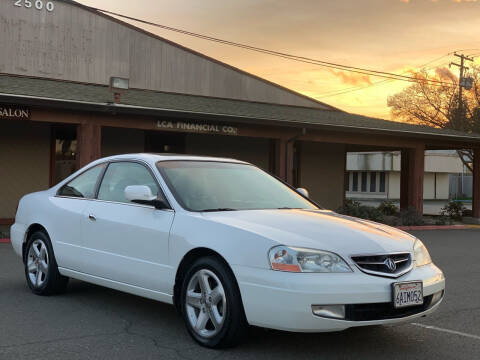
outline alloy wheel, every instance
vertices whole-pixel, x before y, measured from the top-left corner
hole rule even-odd
[[[187,289],[185,305],[188,319],[193,330],[200,336],[206,338],[210,338],[218,334],[224,324],[226,313],[226,300],[225,291],[221,282],[215,273],[207,269],[201,269],[192,276],[188,284]]]
[[[32,284],[37,288],[41,287],[45,282],[47,278],[49,267],[49,260],[47,248],[46,244],[40,239],[35,239],[30,247],[27,258],[27,263],[28,275]]]

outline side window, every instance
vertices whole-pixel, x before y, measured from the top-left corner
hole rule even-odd
[[[58,193],[59,196],[63,196],[83,198],[93,198],[95,194],[96,187],[99,177],[106,165],[107,164],[100,164],[88,170],[69,182],[60,189]]]
[[[158,187],[153,177],[146,167],[140,164],[131,162],[116,162],[109,165],[106,171],[99,190],[98,197],[99,200],[112,201],[126,203],[130,202],[125,198],[124,191],[127,186],[134,185],[145,185],[150,187],[153,195],[158,196]]]

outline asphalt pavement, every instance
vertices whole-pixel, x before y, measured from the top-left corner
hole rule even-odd
[[[356,328],[337,333],[311,334],[299,334],[253,328],[245,343],[233,349],[218,351],[205,349],[195,344],[188,335],[181,320],[172,306],[78,281],[71,281],[67,293],[61,296],[39,297],[32,294],[26,285],[21,260],[15,256],[10,244],[0,244],[0,359],[69,359],[217,359],[381,359],[480,359],[480,230],[444,230],[417,232],[413,233],[425,242],[436,264],[444,270],[447,281],[446,298],[438,311],[429,317],[419,319],[413,324]]]

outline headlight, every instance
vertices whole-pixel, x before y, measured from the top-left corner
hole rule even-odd
[[[341,257],[333,253],[324,251],[300,248],[296,248],[284,246],[278,246],[273,248],[269,252],[269,259],[273,270],[291,272],[343,273],[352,272],[351,268],[348,265]]]
[[[420,240],[416,240],[415,244],[414,245],[414,255],[415,265],[418,267],[430,264],[432,262],[431,258],[427,249],[424,245]]]

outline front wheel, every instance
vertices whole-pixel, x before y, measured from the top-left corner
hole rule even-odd
[[[34,233],[28,238],[27,242],[24,262],[25,264],[25,272],[27,283],[32,292],[38,295],[49,295],[63,292],[66,288],[68,282],[68,278],[63,276],[59,273],[58,268],[49,237],[43,231],[39,231]]]
[[[182,313],[188,332],[199,344],[211,348],[223,348],[233,346],[240,342],[246,333],[248,327],[239,290],[235,279],[230,269],[218,258],[212,256],[198,259],[188,270],[183,280],[181,296]]]

